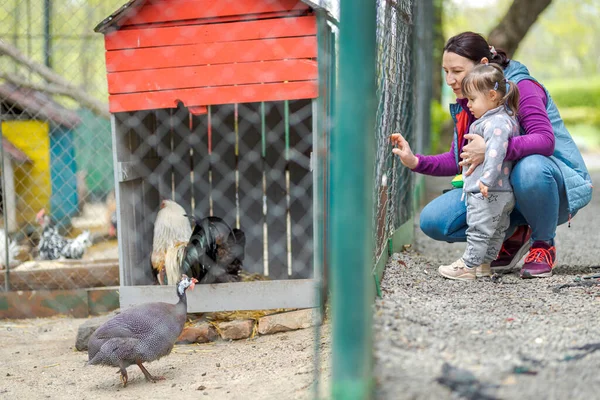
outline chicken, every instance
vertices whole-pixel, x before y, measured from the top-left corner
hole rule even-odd
[[[141,363],[155,361],[170,353],[185,324],[187,313],[187,300],[186,293],[187,289],[192,289],[198,280],[182,275],[177,285],[177,294],[179,301],[175,304],[160,302],[148,303],[129,308],[107,321],[96,330],[91,336],[88,343],[88,365],[102,365],[118,367],[124,388],[128,383],[127,367],[136,364],[142,371],[147,381],[155,382],[165,378],[152,376]]]
[[[85,251],[92,243],[90,236],[90,232],[86,231],[82,233],[74,239],[68,239],[59,234],[58,230],[55,228],[50,216],[45,213],[45,209],[41,209],[36,216],[37,221],[43,229],[38,246],[39,256],[37,257],[41,260],[54,260],[62,258],[71,259],[80,259],[84,256]]]
[[[239,272],[241,271],[244,258],[245,246],[245,236],[243,231],[239,229],[233,229],[219,217],[211,216],[195,222],[195,227],[188,242],[178,242],[167,252],[165,266],[168,281],[171,281],[183,273],[198,279],[199,283],[218,283],[235,282],[240,280]]]
[[[183,207],[171,200],[163,200],[155,221],[152,251],[151,258],[151,265],[154,273],[160,285],[167,284],[165,268],[165,258],[168,250],[174,246],[178,242],[187,242],[192,233],[190,222]],[[171,281],[171,283],[175,282],[177,278]]]
[[[111,239],[117,236],[117,225],[116,202],[115,193],[113,189],[108,195],[106,199],[106,220],[108,227],[108,235]]]
[[[61,256],[67,259],[81,259],[83,256],[86,249],[92,245],[91,235],[89,231],[84,231],[79,235],[75,238],[71,240],[67,240],[66,244],[61,250]]]
[[[18,244],[13,240],[12,241],[9,237],[8,242],[8,261],[9,267],[15,267],[21,263],[18,258],[20,251]],[[5,231],[2,229],[0,229],[0,269],[4,269],[6,262],[6,246],[7,240]]]
[[[109,228],[109,237],[116,237],[117,235],[117,216],[116,211],[112,213],[111,213],[110,217]]]

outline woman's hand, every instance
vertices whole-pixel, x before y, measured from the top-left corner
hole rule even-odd
[[[460,155],[462,161],[458,164],[461,166],[470,165],[469,169],[465,172],[462,173],[466,176],[471,175],[477,166],[483,163],[485,156],[485,150],[486,148],[484,139],[480,136],[475,134],[466,134],[464,137],[469,140],[468,144],[464,146]]]
[[[400,157],[401,163],[412,170],[417,167],[419,160],[413,153],[408,143],[404,137],[399,133],[393,133],[390,137],[391,145],[397,146],[391,151]]]

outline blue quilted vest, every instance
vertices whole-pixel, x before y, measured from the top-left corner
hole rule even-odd
[[[590,202],[592,195],[592,184],[591,179],[581,154],[570,134],[565,126],[557,108],[546,88],[530,76],[528,69],[522,64],[512,59],[504,72],[507,79],[515,83],[525,79],[531,80],[539,84],[546,91],[547,101],[546,109],[555,135],[555,147],[553,155],[549,157],[554,161],[561,171],[565,185],[568,204],[570,214],[573,215]]]

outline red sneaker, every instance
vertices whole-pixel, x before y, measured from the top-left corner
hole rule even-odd
[[[529,253],[521,270],[520,274],[521,278],[527,279],[528,278],[540,278],[552,276],[552,269],[556,260],[556,248],[543,241],[535,241],[532,245]]]
[[[510,272],[523,257],[530,248],[530,244],[531,230],[529,226],[519,226],[513,235],[504,241],[497,258],[491,262],[491,267],[492,273],[503,273]]]

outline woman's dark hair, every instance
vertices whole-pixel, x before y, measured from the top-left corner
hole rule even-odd
[[[503,50],[495,49],[489,45],[485,39],[479,34],[472,32],[464,32],[450,38],[447,42],[444,48],[444,52],[450,52],[469,59],[477,64],[478,64],[484,56],[492,63],[499,64],[503,69],[508,66],[509,60],[506,54]]]

